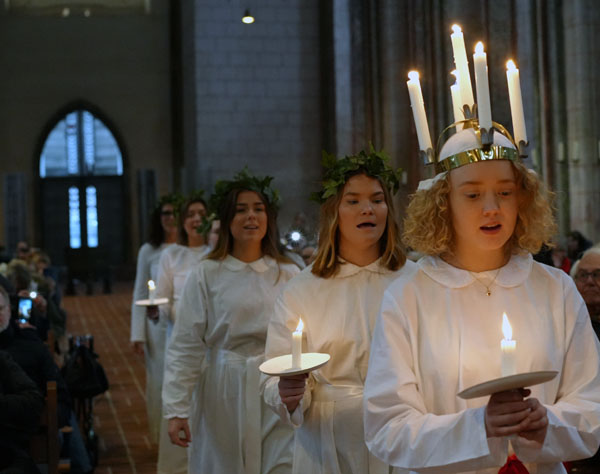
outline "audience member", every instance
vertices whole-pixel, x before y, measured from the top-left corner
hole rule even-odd
[[[552,262],[554,267],[561,269],[568,274],[570,273],[571,265],[571,261],[567,255],[566,249],[562,245],[558,245],[551,249],[551,256]]]
[[[594,330],[600,339],[600,248],[593,247],[585,251],[581,259],[574,264],[571,273],[575,281],[576,285],[586,304]]]
[[[580,259],[584,251],[593,246],[591,241],[584,237],[582,233],[576,230],[569,232],[567,239],[567,247],[568,257],[573,261]]]
[[[35,384],[12,358],[8,353],[0,351],[0,474],[40,474],[27,452],[31,436],[37,428],[43,405],[43,399]],[[0,296],[0,315],[7,312],[8,306],[4,298]],[[9,319],[0,317],[0,331],[9,324]]]

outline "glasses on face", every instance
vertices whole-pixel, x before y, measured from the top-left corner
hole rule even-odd
[[[575,280],[579,283],[584,283],[589,279],[590,275],[595,283],[600,285],[600,269],[599,269],[589,272],[582,270],[578,271],[575,276]]]
[[[166,211],[161,211],[161,216],[164,216],[169,217],[174,216],[174,212],[172,211],[164,210]]]

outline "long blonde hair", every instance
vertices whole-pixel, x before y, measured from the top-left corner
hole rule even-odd
[[[336,194],[330,197],[322,204],[320,209],[319,240],[317,252],[311,271],[314,275],[324,278],[333,277],[339,270],[341,263],[339,257],[339,206],[342,199],[345,186],[340,186]],[[402,249],[399,226],[395,215],[393,203],[390,192],[380,179],[369,175],[363,170],[359,170],[351,176],[363,174],[378,181],[382,188],[388,210],[385,230],[379,241],[381,261],[382,265],[394,272],[404,265],[406,257]]]

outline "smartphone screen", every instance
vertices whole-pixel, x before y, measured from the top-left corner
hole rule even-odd
[[[19,318],[20,322],[22,323],[26,322],[30,319],[33,301],[29,298],[19,298],[18,308]]]

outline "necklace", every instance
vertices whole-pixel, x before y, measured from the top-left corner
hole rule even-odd
[[[487,296],[491,296],[491,292],[490,288],[494,283],[502,267],[500,267],[497,271],[494,277],[491,282],[487,285],[474,274],[473,272],[469,271],[469,272],[473,278],[486,288],[486,294]]]

